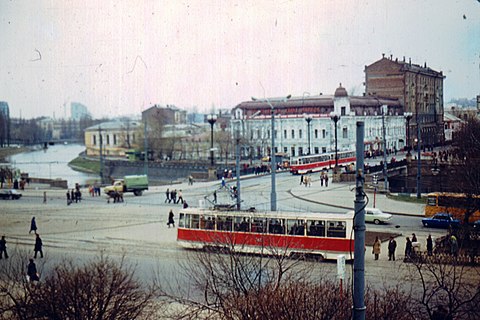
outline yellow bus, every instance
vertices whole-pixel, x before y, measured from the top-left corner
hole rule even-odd
[[[456,218],[462,221],[464,220],[464,216],[468,209],[473,210],[473,214],[469,218],[469,222],[473,222],[480,219],[480,196],[478,195],[471,196],[461,193],[454,193],[434,192],[428,194],[425,209],[425,216],[430,217],[440,212],[449,213],[453,215]]]

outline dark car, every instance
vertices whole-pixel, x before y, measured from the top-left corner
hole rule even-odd
[[[23,195],[16,190],[14,189],[3,189],[1,190],[0,191],[0,199],[4,199],[9,200],[9,199],[13,200],[20,199],[22,196]]]
[[[460,224],[460,220],[456,219],[454,219],[452,215],[447,213],[438,213],[433,216],[428,218],[426,218],[422,219],[422,223],[424,227],[446,228],[453,227],[458,227]]]

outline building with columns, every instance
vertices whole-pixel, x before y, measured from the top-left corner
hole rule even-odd
[[[407,63],[404,57],[401,61],[392,57],[388,58],[383,55],[381,59],[365,67],[365,83],[367,96],[380,96],[398,99],[405,112],[409,112],[413,114],[409,130],[411,132],[409,145],[413,145],[414,139],[418,138],[417,133],[418,125],[420,125],[420,133],[423,146],[433,146],[442,144],[445,140],[443,126],[444,113],[443,90],[443,81],[445,77],[441,71],[439,72],[428,67],[426,63],[422,66],[411,63],[410,58]]]
[[[331,117],[332,113],[339,116],[337,123],[337,145],[338,151],[350,151],[355,150],[356,134],[355,130],[357,121],[365,121],[365,150],[369,153],[379,153],[383,148],[383,131],[382,119],[385,123],[387,149],[394,151],[402,149],[406,146],[406,121],[403,115],[403,108],[399,100],[394,98],[384,98],[372,96],[349,96],[346,90],[340,85],[333,95],[324,95],[301,97],[292,97],[288,99],[269,98],[258,101],[245,101],[233,108],[231,129],[233,137],[239,136],[242,144],[242,157],[247,158],[257,159],[271,154],[271,104],[274,108],[275,132],[275,153],[281,153],[293,157],[307,154],[310,148],[310,154],[330,153],[335,151],[335,124]],[[381,106],[385,106],[385,116]]]

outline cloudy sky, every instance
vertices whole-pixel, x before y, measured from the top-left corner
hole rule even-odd
[[[12,117],[29,118],[44,115],[59,118],[65,115],[65,106],[73,100],[85,104],[95,117],[137,114],[153,104],[173,104],[184,109],[210,112],[218,108],[230,108],[253,96],[260,97],[299,96],[319,93],[332,94],[340,82],[352,94],[361,95],[364,91],[364,67],[380,59],[383,53],[418,64],[424,64],[445,74],[445,101],[459,97],[474,98],[480,91],[480,0],[320,0],[278,1],[256,0],[113,1],[80,0],[74,1],[58,0],[12,1],[0,0],[0,101],[8,101]]]

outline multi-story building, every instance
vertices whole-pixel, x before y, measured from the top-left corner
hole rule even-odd
[[[91,115],[88,110],[86,106],[80,103],[76,102],[71,102],[70,108],[71,110],[71,119],[77,121],[81,120],[83,118],[91,118]]]
[[[357,121],[365,121],[365,149],[367,153],[376,153],[383,149],[383,128],[385,128],[385,139],[387,149],[393,151],[403,149],[405,146],[406,121],[403,115],[403,107],[398,99],[390,98],[380,98],[373,96],[349,96],[344,88],[340,85],[336,90],[334,95],[325,95],[301,97],[295,97],[285,100],[280,100],[275,98],[242,102],[233,109],[232,124],[232,136],[240,135],[244,146],[242,155],[257,158],[270,154],[271,148],[271,106],[274,106],[275,136],[275,153],[284,153],[291,156],[310,154],[326,153],[335,151],[336,141],[338,151],[349,150],[355,150],[356,134],[355,130]],[[331,115],[337,115],[337,142],[335,139],[335,123]]]
[[[151,122],[159,122],[160,125],[185,124],[187,117],[187,112],[184,110],[182,110],[173,105],[159,106],[161,105],[154,105],[147,109],[142,112],[142,121],[145,121],[146,118],[148,126],[158,127],[158,125]]]
[[[427,67],[426,63],[422,66],[405,61],[405,58],[401,61],[383,56],[383,58],[365,67],[365,77],[366,95],[371,96],[395,98],[399,100],[405,112],[411,112],[413,115],[410,125],[409,131],[416,134],[411,134],[409,145],[417,138],[417,126],[420,125],[420,133],[423,146],[432,146],[444,143],[443,116],[444,112],[443,93],[443,81],[445,77],[441,71],[439,72]]]
[[[85,129],[85,140],[86,154],[89,156],[100,156],[100,148],[102,148],[102,154],[106,156],[119,157],[124,157],[128,150],[138,148],[143,145],[143,124],[139,121],[134,121],[127,120],[123,121],[114,121],[101,123],[97,125],[92,126]]]
[[[10,143],[10,118],[9,107],[8,103],[4,101],[0,101],[0,146],[9,145]]]

